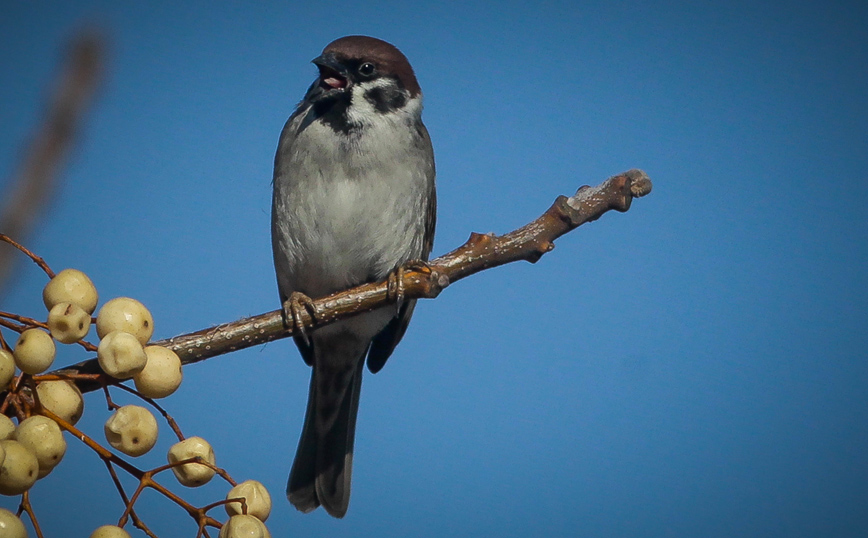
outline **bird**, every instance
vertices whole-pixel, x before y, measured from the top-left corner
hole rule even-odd
[[[400,277],[404,268],[425,268],[433,245],[436,217],[435,163],[431,139],[422,119],[422,92],[410,62],[396,46],[371,36],[351,35],[330,42],[312,62],[319,73],[283,127],[275,156],[272,207],[272,242],[275,271],[286,324],[295,328],[293,339],[304,361],[312,368],[305,420],[287,484],[288,501],[305,514],[322,506],[329,515],[340,518],[346,514],[349,503],[355,430],[364,362],[372,373],[378,373],[403,337],[415,307],[415,300],[403,300],[403,288],[398,285],[397,303],[305,332],[300,316],[302,308],[315,316],[312,300],[362,284]]]

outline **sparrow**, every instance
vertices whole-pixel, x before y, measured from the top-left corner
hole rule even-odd
[[[405,333],[415,306],[415,300],[403,300],[402,293],[395,304],[305,332],[298,316],[302,308],[316,315],[310,300],[363,284],[393,278],[406,268],[425,264],[432,249],[436,212],[435,167],[431,140],[422,120],[422,92],[409,61],[394,45],[372,37],[347,35],[327,45],[321,55],[312,60],[320,72],[282,130],[275,158],[272,209],[272,245],[278,287],[287,325],[298,328],[293,338],[305,362],[313,368],[303,428],[287,485],[287,498],[299,511],[310,512],[319,506],[338,519],[346,514],[350,493],[354,438],[364,362],[373,374],[381,369]]]

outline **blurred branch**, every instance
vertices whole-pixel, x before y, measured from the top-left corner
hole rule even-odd
[[[73,144],[75,136],[101,79],[105,47],[104,38],[93,32],[82,32],[71,40],[67,53],[48,103],[45,119],[34,135],[27,149],[19,168],[9,183],[9,193],[2,197],[3,202],[0,206],[0,231],[25,243],[28,234],[43,213],[55,190],[60,169]],[[7,244],[0,243],[0,294],[9,278],[14,261],[18,259]]]
[[[532,263],[554,248],[554,240],[581,225],[596,220],[609,210],[628,211],[633,199],[650,193],[652,185],[647,175],[639,170],[631,170],[608,179],[596,187],[582,186],[573,197],[560,196],[549,209],[533,222],[502,236],[473,233],[464,245],[447,254],[429,262],[430,271],[406,271],[402,279],[405,299],[435,297],[451,283],[481,271],[523,259]],[[293,335],[293,328],[285,326],[282,309],[153,343],[171,348],[180,356],[184,364],[195,363],[215,356],[258,345]],[[316,328],[364,312],[387,306],[396,302],[395,292],[389,289],[388,281],[364,285],[314,300],[315,320],[305,310],[300,313],[305,328]],[[93,374],[101,371],[95,358],[52,372],[58,374]],[[101,385],[85,380],[76,380],[82,392],[98,389]]]

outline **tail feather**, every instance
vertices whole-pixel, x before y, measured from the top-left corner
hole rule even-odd
[[[322,505],[329,514],[339,518],[344,516],[348,507],[350,494],[355,427],[359,403],[365,349],[363,353],[354,350],[355,360],[346,361],[334,356],[334,349],[329,356],[319,356],[320,349],[316,349],[306,414],[301,437],[287,486],[287,498],[301,512],[309,512]]]
[[[315,488],[316,471],[317,437],[314,431],[315,385],[316,375],[312,374],[306,413],[304,423],[295,458],[289,477],[287,488],[288,501],[300,511],[307,513],[313,511],[320,505]]]

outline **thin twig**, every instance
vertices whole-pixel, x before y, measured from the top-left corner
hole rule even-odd
[[[176,463],[164,465],[148,471],[143,471],[119,457],[74,426],[44,407],[38,411],[43,415],[55,421],[61,429],[67,431],[90,448],[102,459],[116,465],[138,480],[140,483],[136,493],[131,497],[123,516],[127,516],[139,494],[145,487],[153,489],[179,506],[198,522],[204,518],[209,526],[220,528],[221,524],[216,520],[206,515],[202,510],[192,505],[151,478],[156,474],[177,465],[194,462],[210,467],[226,478],[228,474],[224,471],[198,458],[193,458]],[[232,483],[232,478],[226,480]]]
[[[42,328],[48,330],[48,324],[32,318],[8,312],[0,311],[0,318],[4,318],[13,320],[23,324],[29,328]]]
[[[11,330],[19,333],[19,334],[23,332],[29,328],[27,325],[23,325],[17,324],[1,316],[0,317],[0,327],[4,327]]]
[[[173,431],[180,441],[185,440],[185,437],[181,431],[180,427],[174,419],[165,409],[152,399],[144,396],[138,391],[121,383],[118,383],[113,386],[135,395],[155,408],[164,418],[169,426]]]
[[[111,462],[107,460],[103,460],[117,489],[125,507],[130,505],[130,501],[113,467]],[[138,516],[135,510],[131,508],[129,514],[134,526],[135,526],[147,534],[150,538],[158,538]],[[119,522],[118,526],[122,526]]]
[[[13,239],[8,235],[0,232],[0,241],[5,242],[16,248],[27,256],[45,272],[49,279],[54,278],[55,274],[53,270],[48,265],[43,258],[37,255]]]
[[[29,489],[28,491],[23,492],[19,508],[18,515],[21,516],[22,510],[26,512],[31,521],[38,538],[44,538],[36,516],[32,507],[30,500]]]

